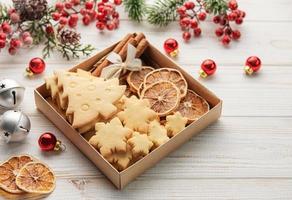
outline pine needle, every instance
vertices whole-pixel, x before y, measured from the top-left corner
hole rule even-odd
[[[125,7],[125,11],[128,12],[128,17],[133,20],[138,22],[142,21],[143,17],[145,14],[145,7],[146,9],[145,1],[143,0],[124,0],[123,3]]]

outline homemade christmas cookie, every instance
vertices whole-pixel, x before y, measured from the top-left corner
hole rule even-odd
[[[73,114],[73,121],[72,126],[75,128],[79,128],[84,126],[92,122],[97,120],[100,115],[105,119],[109,119],[118,110],[113,104],[121,98],[125,91],[125,86],[118,85],[118,80],[98,81],[87,79],[80,83],[76,82],[77,81],[73,77],[72,82],[63,85],[64,88],[70,88],[70,92],[68,94],[68,107],[66,111],[66,115]]]
[[[25,155],[19,155],[21,156],[16,156],[12,157],[0,165],[0,188],[8,192],[16,194],[19,193],[23,193],[23,190],[19,189],[16,184],[15,180],[17,175],[19,174],[19,170],[26,164],[30,162],[33,162],[34,160],[31,156]]]
[[[166,123],[165,127],[167,130],[168,136],[171,137],[172,137],[184,129],[188,121],[188,118],[184,117],[178,112],[176,112],[176,113],[172,115],[168,115],[166,118]]]
[[[109,156],[105,157],[118,171],[122,171],[127,168],[130,164],[133,157],[132,154],[130,146],[128,144],[126,152],[116,152]]]
[[[188,90],[186,96],[181,100],[179,105],[176,111],[180,112],[182,116],[187,118],[188,119],[188,123],[190,123],[197,120],[198,119],[207,112],[209,111],[209,105],[207,101],[193,91],[192,90]]]
[[[154,83],[162,81],[169,81],[175,84],[179,90],[180,92],[180,96],[183,97],[186,95],[188,87],[188,85],[185,79],[181,73],[178,70],[169,68],[159,68],[161,69],[157,69],[147,74],[144,79],[144,88]]]
[[[145,99],[149,100],[150,106],[150,108],[156,112],[159,116],[165,116],[173,112],[178,106],[181,98],[180,99],[180,94],[179,90],[176,86],[176,85],[171,82],[167,81],[163,81],[159,82],[156,82],[151,85],[147,86],[142,92],[141,97],[141,99]]]
[[[116,152],[123,152],[125,153],[127,149],[127,139],[131,136],[132,132],[129,128],[123,126],[121,122],[118,118],[114,118],[108,123],[97,123],[95,127],[96,129],[96,134],[92,137],[90,138],[89,143],[93,146],[100,151],[101,154],[105,157],[107,157],[111,155]]]
[[[148,130],[149,122],[157,118],[157,114],[153,110],[149,108],[149,104],[148,100],[139,100],[134,98],[136,97],[130,97],[132,98],[125,99],[125,107],[124,111],[118,113],[117,115],[121,121],[122,121],[125,126],[135,131],[136,131],[143,133],[147,133]]]
[[[138,132],[134,132],[132,136],[128,141],[128,144],[131,146],[133,155],[136,157],[140,156],[144,156],[148,154],[150,150],[153,145],[153,143],[151,142],[146,134],[141,134]]]
[[[167,130],[157,121],[153,121],[150,123],[148,135],[150,140],[153,142],[155,148],[160,146],[161,145],[165,143],[169,140],[169,137],[167,135]]]

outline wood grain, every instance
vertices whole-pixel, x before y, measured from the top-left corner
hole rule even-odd
[[[56,69],[67,69],[80,62],[79,60],[66,61],[56,54],[46,60],[47,66],[45,74],[29,80],[22,75],[30,58],[42,55],[39,47],[21,51],[19,56],[10,56],[4,51],[0,53],[0,78],[13,78],[26,86],[25,100],[19,109],[30,115],[32,123],[32,130],[28,138],[20,144],[6,144],[0,141],[0,161],[12,155],[23,153],[28,153],[48,163],[53,169],[57,176],[57,186],[55,191],[45,199],[84,199],[88,200],[95,199],[211,199],[225,200],[229,199],[262,200],[272,199],[279,200],[292,200],[292,78],[292,14],[291,10],[292,0],[271,0],[239,1],[240,7],[248,13],[245,23],[239,28],[243,34],[240,42],[233,42],[229,48],[223,48],[214,35],[215,26],[210,24],[210,19],[202,23],[203,33],[202,38],[194,39],[188,44],[183,42],[177,23],[173,23],[166,28],[156,28],[146,23],[139,24],[129,21],[121,8],[121,27],[117,31],[98,34],[94,26],[80,28],[83,42],[93,44],[98,51],[117,41],[129,32],[143,31],[152,44],[163,50],[162,43],[167,37],[175,37],[180,43],[180,53],[176,61],[193,76],[197,78],[200,63],[207,58],[212,58],[218,63],[218,70],[216,75],[205,80],[199,80],[223,99],[223,116],[219,121],[202,132],[199,136],[195,137],[138,178],[122,191],[118,191],[90,161],[73,145],[40,113],[35,108],[33,98],[33,89],[43,83],[43,77],[50,74]],[[66,152],[60,153],[42,153],[37,146],[37,140],[41,133],[48,131],[55,133],[67,146]],[[263,60],[263,67],[260,73],[253,77],[245,76],[242,70],[246,57],[252,55],[258,55]],[[44,197],[35,195],[19,196],[12,196],[0,191],[0,199],[40,199]]]

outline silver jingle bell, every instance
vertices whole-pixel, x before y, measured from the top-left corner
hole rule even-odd
[[[25,88],[22,86],[17,82],[11,79],[4,79],[0,81],[0,107],[6,108],[9,109],[15,108],[19,106],[23,99]]]
[[[26,137],[29,133],[31,126],[30,120],[27,115],[19,111],[9,110],[4,113],[0,118],[0,134],[4,139],[6,143],[13,142],[19,142],[25,139]]]

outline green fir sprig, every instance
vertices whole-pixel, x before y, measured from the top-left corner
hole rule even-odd
[[[186,0],[157,0],[155,3],[147,8],[147,19],[149,23],[154,25],[165,26],[176,19],[178,15],[176,11],[178,7],[182,5]]]
[[[226,12],[228,9],[228,5],[226,0],[204,0],[205,8],[208,12],[213,14],[216,15],[222,14],[226,13]]]
[[[146,9],[146,5],[144,0],[124,0],[123,2],[125,9],[126,12],[128,12],[128,17],[133,20],[138,22],[142,21],[143,17],[145,14]]]
[[[9,20],[8,11],[8,7],[2,4],[0,4],[0,23],[4,23],[2,22]]]

